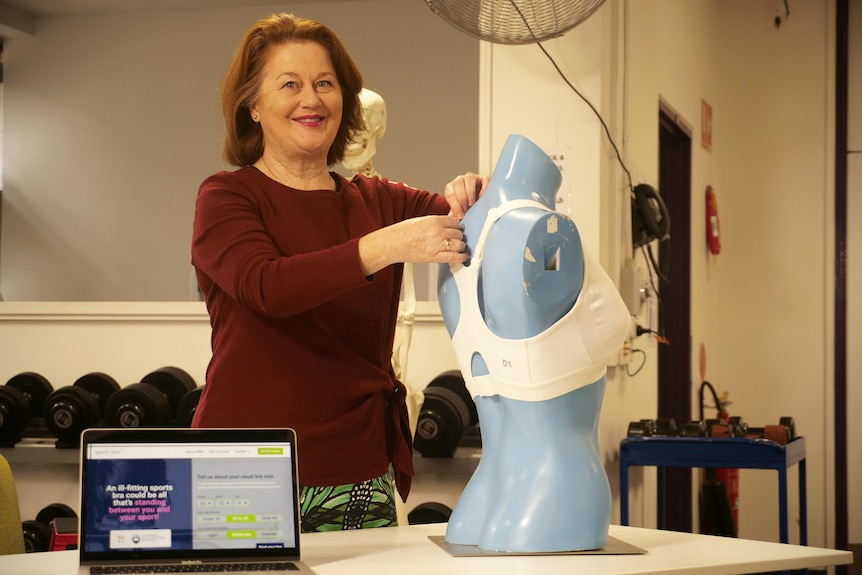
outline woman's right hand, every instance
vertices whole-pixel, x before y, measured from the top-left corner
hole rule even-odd
[[[364,274],[369,276],[394,263],[463,263],[470,257],[464,251],[466,247],[458,218],[448,216],[426,216],[411,218],[375,231],[359,239],[359,254]]]

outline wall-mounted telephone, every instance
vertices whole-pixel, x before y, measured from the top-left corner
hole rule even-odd
[[[631,205],[632,240],[634,249],[640,247],[654,240],[663,241],[669,237],[670,221],[666,206],[654,188],[647,184],[639,184],[633,188]]]

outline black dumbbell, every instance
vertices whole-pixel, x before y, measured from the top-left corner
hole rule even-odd
[[[798,438],[797,437],[794,418],[793,417],[785,416],[780,418],[779,424],[787,429],[788,442],[793,441]]]
[[[65,504],[61,503],[53,503],[41,509],[34,520],[26,520],[22,522],[22,528],[24,536],[25,550],[28,553],[48,551],[51,538],[51,524],[54,519],[60,517],[66,517],[77,518],[77,514],[72,508]]]
[[[706,422],[702,420],[696,420],[685,424],[680,434],[682,437],[703,437],[707,435],[707,429]]]
[[[445,504],[437,502],[426,502],[418,505],[408,513],[408,523],[411,525],[440,523],[447,523],[453,511],[453,510]]]
[[[628,437],[638,437],[636,436],[650,437],[656,434],[656,421],[651,419],[642,419],[637,421],[633,421],[629,423],[627,434]]]
[[[677,436],[679,433],[675,419],[674,418],[663,418],[657,418],[655,421],[655,428],[654,435],[667,437],[670,436]]]
[[[451,370],[443,373],[434,378],[428,385],[428,387],[443,387],[455,392],[466,406],[469,414],[469,421],[462,433],[460,445],[464,447],[477,448],[482,448],[482,442],[478,410],[471,394],[467,388],[463,377],[460,371],[456,370]]]
[[[184,394],[179,401],[176,410],[176,422],[178,427],[190,427],[193,419],[202,393],[204,388],[201,386],[193,389]]]
[[[479,422],[478,412],[474,401],[470,393],[467,389],[463,378],[461,372],[457,370],[442,373],[436,377],[429,383],[427,387],[444,387],[453,391],[458,394],[462,401],[468,407],[469,417],[468,425],[473,426],[477,425]]]
[[[57,447],[77,447],[80,443],[80,434],[85,429],[99,425],[103,420],[103,412],[107,399],[121,387],[112,376],[99,372],[91,372],[80,377],[72,385],[60,388],[51,393],[45,401],[44,410],[44,421],[49,431],[58,439]]]
[[[109,397],[105,407],[105,420],[108,426],[123,427],[156,427],[176,424],[177,416],[176,411],[182,397],[197,387],[193,378],[185,371],[176,367],[163,367],[144,376],[139,382],[128,385],[116,391]]]
[[[20,441],[26,428],[34,424],[34,418],[41,419],[44,402],[54,389],[48,380],[40,374],[32,372],[24,372],[11,377],[4,386],[0,387],[0,446],[9,447]]]
[[[728,420],[728,424],[731,429],[731,432],[734,437],[745,437],[748,433],[748,424],[744,422],[741,416],[731,416]]]
[[[435,386],[424,389],[425,398],[418,417],[414,443],[414,448],[425,457],[452,457],[462,438],[465,428],[469,425],[470,417],[468,407],[456,392],[442,386]]]

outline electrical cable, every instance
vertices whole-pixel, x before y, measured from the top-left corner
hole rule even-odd
[[[663,271],[657,261],[653,252],[651,244],[646,244],[645,248],[648,255],[648,257],[653,269],[655,270],[660,279],[664,281],[668,285],[670,285],[670,281],[665,271]],[[641,247],[644,249],[644,246]],[[671,258],[667,258],[668,260]]]
[[[704,419],[704,405],[703,396],[704,388],[707,387],[709,388],[713,396],[715,403],[715,408],[720,411],[721,409],[721,402],[719,396],[714,388],[711,383],[705,380],[701,384],[699,392],[700,404],[700,420],[703,421]]]
[[[652,272],[655,270],[657,275],[660,272],[653,266],[647,266],[647,273],[649,280],[649,284],[658,303],[657,308],[658,319],[657,317],[658,331],[649,330],[645,333],[651,333],[655,334],[660,342],[669,344],[670,343],[664,334],[664,309],[663,302]],[[641,248],[646,259],[646,250],[643,245]],[[644,329],[639,326],[637,327],[640,329]],[[670,282],[666,280],[669,286]]]
[[[615,153],[618,163],[627,176],[630,193],[634,194],[633,180],[630,172],[622,158],[620,151],[611,134],[608,126],[601,115],[595,107],[573,84],[565,75],[552,56],[550,55],[541,42],[537,42],[536,44],[551,63],[561,78],[572,91],[588,105],[599,121],[609,142]],[[645,257],[661,280],[670,285],[669,279],[666,273],[662,271],[653,254],[651,246],[648,246],[647,251],[644,251]],[[654,288],[654,293],[658,294],[658,290]]]
[[[607,139],[614,151],[618,162],[627,177],[630,194],[634,194],[633,178],[630,172],[622,158],[621,153],[612,136],[608,126],[599,112],[595,107],[573,84],[565,75],[555,60],[540,42],[535,43],[551,63],[554,68],[565,83],[579,98],[585,102],[598,119],[603,129]],[[661,343],[669,344],[670,342],[663,333],[663,317],[661,299],[650,268],[655,271],[656,275],[668,285],[671,284],[666,271],[662,270],[655,257],[651,245],[647,244],[646,247],[641,246],[646,261],[650,264],[647,269],[653,293],[659,301],[659,331],[647,330],[642,333],[650,333],[656,336],[657,340]],[[634,373],[638,373],[643,368],[643,363]],[[644,354],[643,350],[637,350]],[[516,7],[519,13],[521,11]]]
[[[705,386],[709,388],[713,397],[715,404],[714,406],[717,411],[721,412],[722,409],[720,397],[710,382],[704,380],[701,384],[699,391],[699,417],[700,421],[705,421],[705,417],[704,408],[705,408],[703,394]],[[706,475],[710,481],[717,481],[717,477],[714,468],[706,468]]]
[[[659,343],[667,344],[671,343],[669,341],[661,332],[647,328],[637,325],[636,328],[636,335],[639,336],[647,334],[651,334],[654,335]]]
[[[636,370],[632,371],[630,370],[629,365],[626,365],[626,373],[629,377],[633,377],[639,373],[642,370],[646,363],[647,355],[645,351],[638,348],[636,348],[631,350],[632,355],[638,353],[642,355],[643,359],[640,365]]]
[[[569,80],[562,71],[552,56],[547,51],[541,43],[537,41],[537,45],[540,49],[550,61],[553,66],[565,83],[586,103],[596,116],[600,122],[604,130],[606,136],[616,155],[617,160],[627,177],[629,185],[629,189],[633,191],[633,180],[630,172],[622,159],[621,154],[614,140],[611,135],[608,127],[601,115],[595,107]]]
[[[562,71],[554,59],[548,52],[536,36],[529,24],[529,22],[518,5],[514,0],[508,0],[512,7],[517,12],[533,38],[536,40],[536,44],[549,60],[559,75],[570,88],[577,95],[586,103],[596,116],[600,122],[603,128],[607,138],[613,149],[616,155],[618,162],[628,178],[629,188],[632,193],[634,188],[631,174],[622,159],[621,154],[614,140],[606,123],[601,115],[595,107],[569,80]]]

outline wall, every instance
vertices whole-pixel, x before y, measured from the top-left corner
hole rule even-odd
[[[723,5],[718,13],[721,53],[717,75],[724,80],[717,95],[715,138],[717,188],[721,194],[723,229],[727,231],[727,248],[711,268],[705,291],[715,315],[704,338],[711,352],[711,377],[732,393],[733,411],[753,422],[777,422],[781,416],[794,416],[798,431],[807,437],[809,540],[812,545],[831,544],[834,504],[829,497],[834,478],[831,472],[832,344],[833,243],[834,79],[834,3],[794,3],[792,15],[777,29],[773,23],[775,5],[734,1]],[[769,473],[753,471],[741,473],[742,516],[753,519],[739,528],[741,536],[765,540],[776,535],[777,500]],[[759,502],[755,511],[745,512],[746,502]],[[734,308],[735,321],[720,312]],[[759,81],[758,91],[747,89]],[[799,512],[791,505],[791,519]]]
[[[689,353],[703,344],[707,350],[706,378],[733,401],[730,411],[752,424],[776,423],[781,416],[794,416],[800,434],[807,435],[809,540],[812,545],[830,545],[832,533],[829,412],[831,377],[831,229],[829,209],[832,201],[831,162],[833,55],[833,3],[792,3],[793,14],[777,29],[773,20],[783,3],[766,1],[697,2],[647,0],[627,3],[628,54],[626,82],[627,153],[632,163],[654,181],[657,168],[657,112],[660,99],[669,104],[693,130],[692,167],[692,330]],[[777,497],[773,474],[761,471],[741,472],[740,537],[777,541]],[[704,191],[708,184],[716,188],[721,219],[722,253],[714,258],[706,253]],[[713,143],[711,152],[699,147],[701,99],[713,104]],[[790,501],[791,541],[797,540],[798,508]],[[699,374],[691,374],[695,392],[700,382]],[[790,480],[790,494],[796,493],[795,480]],[[692,414],[697,414],[697,397],[693,398]],[[642,377],[654,378],[647,367]]]
[[[689,341],[670,342],[673,347],[691,355],[692,418],[699,412],[698,388],[701,382],[697,353],[702,344],[706,351],[705,378],[730,395],[732,413],[757,426],[777,422],[782,415],[795,416],[801,433],[809,436],[809,502],[809,533],[812,541],[829,542],[831,534],[828,499],[832,479],[828,476],[830,431],[825,413],[830,408],[827,323],[830,273],[822,263],[832,241],[825,219],[831,196],[828,156],[829,151],[832,35],[829,2],[795,6],[793,16],[776,29],[773,18],[785,12],[781,2],[702,2],[650,1],[625,3],[625,156],[637,180],[658,181],[658,108],[662,104],[692,131],[691,168],[691,333]],[[757,539],[778,540],[776,484],[768,471],[743,471],[740,535]],[[637,391],[625,397],[644,414],[653,406],[657,374],[655,342],[638,337],[638,346],[648,351],[646,365],[629,385]],[[722,254],[709,255],[705,241],[705,189],[711,185],[717,191],[722,227]],[[701,107],[704,100],[713,107],[713,142],[710,150],[701,146]],[[816,262],[809,282],[790,281],[799,260]],[[811,302],[802,309],[784,297],[791,283],[795,301]],[[693,506],[696,514],[699,475],[694,473]],[[771,181],[778,171],[789,174],[777,185]],[[798,338],[799,329],[798,325],[814,339]],[[805,220],[807,234],[800,234],[798,222]],[[795,478],[791,478],[790,495],[796,494]],[[793,245],[789,251],[782,247],[788,238]],[[775,227],[764,238],[765,225]],[[791,502],[791,518],[799,514]],[[799,535],[791,528],[791,541]]]
[[[389,178],[438,191],[455,175],[476,167],[477,145],[478,41],[461,34],[432,13],[423,3],[376,0],[364,2],[304,2],[232,9],[74,14],[38,18],[36,34],[5,39],[4,199],[0,291],[7,300],[138,301],[195,300],[189,249],[195,193],[202,178],[225,167],[220,158],[222,122],[215,97],[219,79],[244,31],[259,17],[287,9],[325,22],[342,36],[364,75],[366,85],[386,98],[389,115],[388,131],[378,145],[375,167]],[[425,282],[419,282],[423,299],[427,297]]]

